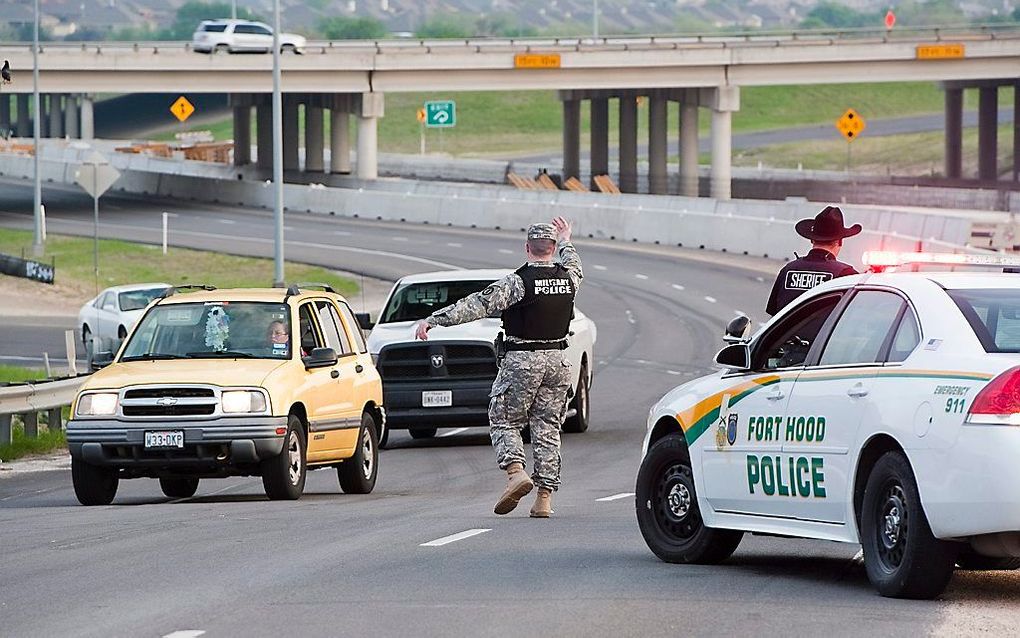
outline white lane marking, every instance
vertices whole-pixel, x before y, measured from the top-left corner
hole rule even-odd
[[[470,529],[465,531],[420,544],[420,547],[438,547],[459,541],[491,531],[491,529]]]
[[[284,225],[286,226],[283,226],[283,230],[286,232],[291,232],[295,230],[293,227]]]
[[[236,221],[227,219],[219,219],[221,220],[216,220],[220,222],[218,223],[227,224],[236,224]]]
[[[671,375],[678,376],[682,374],[680,371],[671,370],[667,370],[666,372]]]
[[[392,241],[399,242],[407,242],[409,238],[400,236],[391,237]]]
[[[709,296],[705,296],[704,298],[707,302],[711,303],[715,303],[718,301],[713,297]]]
[[[456,435],[465,432],[470,428],[464,427],[460,427],[462,428],[457,428],[443,433],[438,435],[438,437],[447,437]]]
[[[676,284],[672,284],[672,288],[682,291],[686,288],[682,285]]]
[[[758,276],[754,279],[759,282],[763,282],[765,281],[763,277],[759,276]]]
[[[637,323],[635,318],[630,310],[626,310],[625,312],[627,320],[630,324],[635,324]]]
[[[635,274],[635,277],[638,279],[643,280],[647,280],[650,278],[646,275],[642,274]]]
[[[460,243],[452,242],[448,242],[446,245],[449,247],[460,248],[464,246]]]
[[[627,492],[625,493],[621,493],[609,496],[596,499],[596,502],[608,502],[622,499],[635,496],[635,493]]]
[[[448,270],[459,270],[463,268],[452,264],[425,258],[379,250],[345,246],[341,246],[304,242],[291,241],[286,243],[298,247],[366,254],[391,258],[425,264]],[[187,235],[199,237],[256,243],[266,245],[272,245],[275,240],[266,238],[231,236],[198,231],[174,230],[176,236]],[[135,231],[151,231],[150,227],[125,224],[104,224],[104,228],[121,229]],[[74,220],[60,220],[70,225],[86,226],[91,227],[93,223]]]
[[[347,231],[333,231],[333,234],[339,236],[351,236],[351,233]]]
[[[207,632],[203,630],[179,630],[165,635],[163,638],[197,638],[203,635]]]
[[[499,252],[503,254],[513,254],[516,252],[515,251],[507,249],[499,249],[498,253]]]
[[[595,270],[606,271],[607,267],[602,265],[594,264],[592,266]]]

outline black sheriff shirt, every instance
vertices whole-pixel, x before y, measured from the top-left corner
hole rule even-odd
[[[800,295],[817,285],[837,277],[859,274],[857,270],[850,265],[837,260],[834,255],[823,249],[812,248],[807,255],[786,264],[781,270],[773,286],[765,311],[770,315],[774,315]]]

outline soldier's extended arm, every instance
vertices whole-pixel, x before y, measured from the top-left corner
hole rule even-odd
[[[429,326],[451,326],[465,323],[499,313],[523,298],[524,294],[524,283],[516,273],[512,273],[493,283],[480,292],[474,293],[449,306],[436,311],[425,320]]]
[[[568,238],[567,240],[558,241],[558,253],[561,264],[567,269],[576,291],[583,277],[583,273],[581,261],[578,253]]]

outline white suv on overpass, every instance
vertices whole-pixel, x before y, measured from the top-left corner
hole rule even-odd
[[[266,53],[272,51],[273,41],[273,33],[271,27],[263,23],[244,20],[227,19],[202,21],[193,35],[192,47],[195,52],[216,53],[255,52]],[[301,54],[306,44],[306,38],[300,35],[291,33],[280,33],[280,50]]]

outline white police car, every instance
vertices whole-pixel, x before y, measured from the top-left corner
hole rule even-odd
[[[1020,274],[972,272],[880,272],[836,279],[809,290],[748,339],[741,338],[748,320],[737,318],[726,331],[729,344],[715,358],[725,369],[673,389],[651,409],[636,490],[637,517],[646,543],[664,562],[717,563],[731,555],[746,532],[861,543],[868,577],[883,596],[930,598],[942,593],[956,566],[965,569],[1014,569],[1020,567]],[[968,265],[1020,265],[1020,260],[990,256],[871,253],[864,260],[874,268],[921,262]]]

